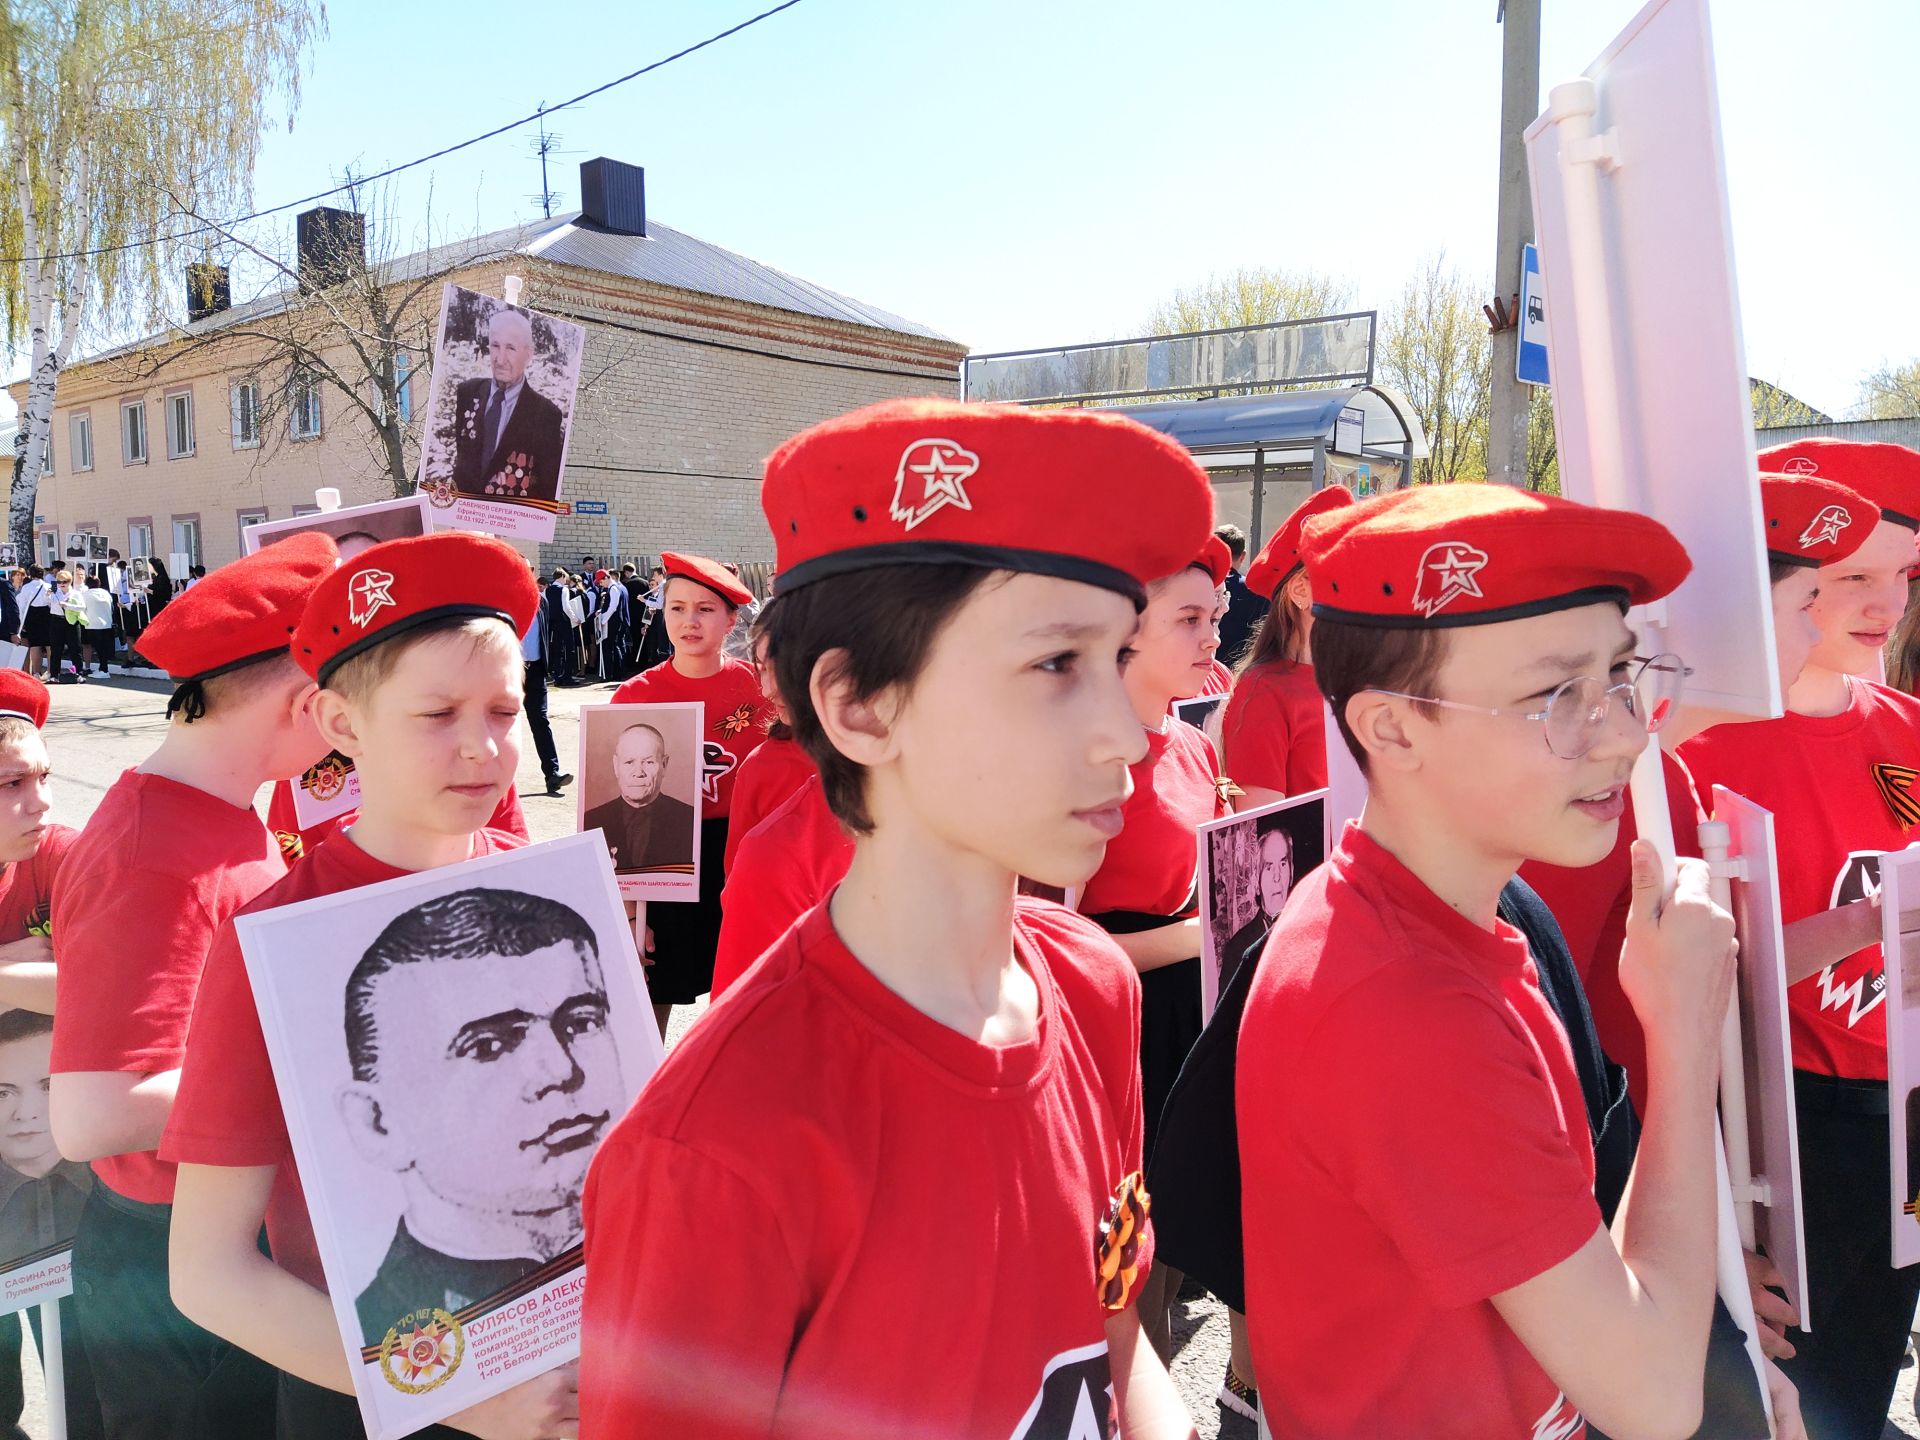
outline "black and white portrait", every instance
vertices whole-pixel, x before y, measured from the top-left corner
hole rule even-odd
[[[66,1261],[93,1178],[89,1166],[63,1159],[51,1134],[48,1105],[52,1017],[23,1009],[0,1010],[0,1312],[25,1308],[71,1293]]]
[[[355,1378],[370,1436],[406,1434],[577,1354],[578,1286],[583,1185],[594,1151],[663,1058],[627,920],[603,850],[587,836],[575,836],[245,917],[239,930],[336,1314],[350,1351],[362,1357]],[[411,1354],[420,1327],[442,1332],[424,1371]],[[566,1340],[556,1348],[512,1339],[521,1332]]]
[[[1203,936],[1202,993],[1203,1013],[1210,1016],[1219,996],[1243,964],[1256,962],[1270,932],[1299,879],[1324,861],[1328,847],[1325,791],[1316,791],[1214,821],[1200,829],[1201,891],[1206,908]]]
[[[445,288],[421,460],[420,488],[436,509],[435,524],[443,528],[482,529],[515,538],[550,540],[560,507],[564,462],[585,337],[583,327],[450,284]]]
[[[135,555],[130,558],[128,566],[128,582],[130,590],[144,594],[152,588],[152,563],[149,557],[142,555]]]
[[[297,534],[316,532],[333,537],[345,562],[371,546],[385,541],[420,536],[428,532],[424,497],[417,495],[265,522],[245,528],[242,538],[246,554],[253,554],[266,545]]]
[[[701,816],[702,708],[701,704],[588,705],[580,708],[579,824],[582,831],[597,831],[603,836],[625,899],[690,899],[697,895],[698,834]]]

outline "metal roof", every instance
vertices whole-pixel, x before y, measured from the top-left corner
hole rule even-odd
[[[1120,413],[1169,435],[1196,453],[1301,447],[1331,436],[1342,408],[1359,408],[1365,415],[1365,444],[1370,448],[1405,449],[1411,458],[1424,458],[1429,451],[1419,419],[1405,398],[1386,386],[1366,385],[1328,389],[1303,389],[1263,395],[1101,407],[1103,413]]]

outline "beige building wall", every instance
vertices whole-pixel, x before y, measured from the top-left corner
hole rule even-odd
[[[620,554],[628,558],[682,548],[737,562],[772,561],[772,543],[757,506],[761,462],[780,441],[811,423],[893,395],[957,395],[958,344],[846,324],[529,259],[456,273],[456,283],[497,295],[510,268],[525,277],[522,303],[587,325],[589,337],[567,460],[563,499],[607,501],[618,522]],[[260,363],[265,342],[239,336],[152,372],[170,341],[70,366],[60,377],[53,418],[53,470],[42,478],[36,502],[36,553],[78,531],[104,533],[121,552],[170,555],[196,534],[195,562],[217,567],[239,556],[246,523],[308,512],[317,487],[335,486],[349,505],[392,496],[392,484],[370,448],[365,423],[338,394],[323,391],[320,436],[295,440],[282,433],[247,446],[233,435],[232,388]],[[606,516],[562,516],[552,545],[538,547],[541,566],[611,555]],[[191,395],[193,437],[189,453],[171,455],[165,409],[170,395]],[[147,459],[124,459],[123,406],[144,406]],[[93,465],[77,470],[72,437],[75,414],[91,420]],[[413,414],[425,415],[427,376],[413,380]]]

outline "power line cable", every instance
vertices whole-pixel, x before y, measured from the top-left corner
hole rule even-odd
[[[0,257],[0,264],[37,264],[45,261],[87,258],[177,242],[210,233],[223,233],[237,226],[327,199],[353,187],[381,180],[458,152],[595,97],[698,52],[800,4],[801,0],[787,0],[683,49],[568,99],[444,148],[371,175],[357,177],[327,190],[221,222],[210,222],[174,235],[150,237],[92,249],[36,255]]]

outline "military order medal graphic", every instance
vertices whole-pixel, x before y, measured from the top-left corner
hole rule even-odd
[[[407,1394],[423,1394],[437,1388],[457,1373],[465,1353],[464,1331],[451,1314],[434,1306],[408,1313],[389,1329],[380,1349],[379,1362],[381,1374],[393,1388]]]

